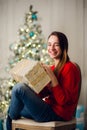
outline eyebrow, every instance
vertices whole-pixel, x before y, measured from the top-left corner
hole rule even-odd
[[[56,44],[61,45],[57,42],[54,42],[54,44]],[[47,42],[50,43],[51,45],[51,42]]]

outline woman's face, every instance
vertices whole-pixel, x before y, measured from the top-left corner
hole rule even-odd
[[[55,35],[51,35],[48,40],[48,44],[47,48],[49,56],[54,59],[60,59],[62,52],[59,44],[59,40]]]

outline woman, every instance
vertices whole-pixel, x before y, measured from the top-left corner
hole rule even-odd
[[[48,45],[47,47],[48,53],[53,60],[54,60],[54,65],[50,66],[43,64],[42,65],[49,75],[51,79],[51,82],[38,94],[37,94],[29,87],[25,84],[21,83],[16,84],[14,88],[13,86],[11,102],[9,108],[6,124],[7,124],[7,130],[11,130],[11,123],[12,119],[17,119],[21,117],[22,116],[28,118],[30,118],[36,121],[41,122],[54,121],[52,120],[59,121],[67,121],[72,119],[74,115],[75,110],[78,102],[79,86],[80,78],[80,72],[76,65],[71,62],[68,56],[68,42],[67,37],[63,33],[54,31],[50,34],[48,38]],[[44,97],[44,101],[43,99]]]

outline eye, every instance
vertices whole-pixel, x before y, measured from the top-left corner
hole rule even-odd
[[[55,45],[56,46],[60,46],[57,42]]]

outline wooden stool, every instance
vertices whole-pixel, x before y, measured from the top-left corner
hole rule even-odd
[[[23,119],[16,120],[12,120],[12,130],[16,130],[18,128],[24,130],[74,130],[76,126],[76,119],[75,118],[72,120],[67,122],[59,121],[54,121],[42,123],[34,121],[34,120],[22,118]]]

